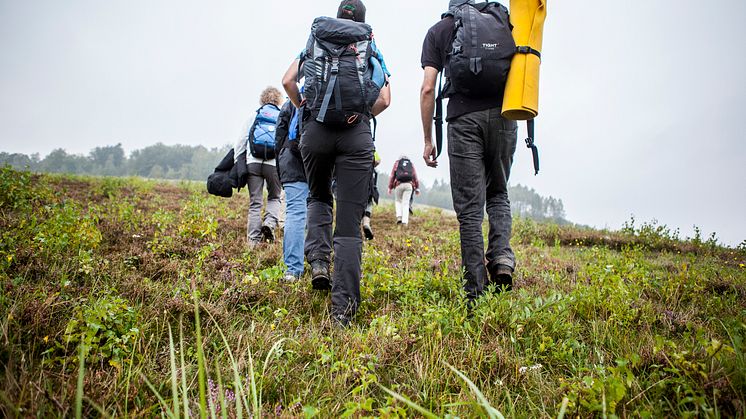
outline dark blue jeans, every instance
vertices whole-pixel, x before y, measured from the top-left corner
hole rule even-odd
[[[482,228],[485,204],[489,222],[488,245],[486,255],[487,265],[492,268],[499,264],[515,269],[515,257],[509,242],[512,228],[512,218],[507,186],[517,142],[517,122],[502,118],[500,107],[468,113],[448,122],[448,148],[453,204],[459,220],[462,264],[465,270],[465,292],[470,300],[477,298],[483,291],[486,278],[485,254]]]

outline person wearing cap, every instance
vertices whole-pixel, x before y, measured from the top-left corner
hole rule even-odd
[[[350,323],[361,301],[360,290],[362,251],[361,221],[369,196],[369,187],[374,156],[374,147],[369,119],[385,110],[390,105],[390,88],[388,84],[388,73],[379,50],[371,43],[377,67],[373,69],[384,75],[378,99],[372,106],[368,115],[361,115],[357,122],[343,128],[326,125],[312,117],[307,108],[302,119],[300,150],[302,155],[309,188],[307,222],[308,230],[305,243],[305,254],[311,268],[312,285],[314,289],[323,290],[331,289],[331,316],[336,325],[344,327]],[[290,99],[296,107],[300,108],[302,98],[297,84],[300,57],[292,62],[283,78],[283,85]],[[359,0],[343,0],[339,5],[337,18],[365,23],[366,6]],[[332,176],[337,176],[336,190],[337,196],[336,217],[333,217],[333,198],[331,187]],[[333,248],[334,258],[333,279],[330,270]],[[307,53],[303,50],[301,58]],[[333,219],[336,224],[332,230]]]
[[[447,120],[448,124],[447,137],[451,187],[454,207],[459,221],[462,265],[465,271],[465,290],[470,305],[482,294],[487,285],[494,285],[496,290],[509,290],[512,286],[512,278],[515,265],[515,256],[509,242],[511,234],[512,222],[510,203],[508,198],[507,185],[517,141],[517,123],[501,117],[502,93],[486,97],[474,98],[460,92],[448,90]],[[456,8],[475,1],[452,0],[448,3],[449,12],[443,14],[440,20],[428,30],[422,46],[421,65],[425,73],[420,93],[420,103],[424,140],[423,158],[428,166],[437,167],[436,152],[432,138],[433,118],[438,75],[447,65],[452,46],[455,22],[453,13]],[[489,221],[488,246],[485,254],[482,226],[485,204]]]

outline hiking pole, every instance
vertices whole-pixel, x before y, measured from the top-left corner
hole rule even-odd
[[[535,175],[537,175],[539,171],[539,160],[538,149],[534,142],[534,119],[528,119],[527,122],[527,131],[528,135],[525,141],[527,148],[531,148],[533,160],[533,164],[535,171]]]

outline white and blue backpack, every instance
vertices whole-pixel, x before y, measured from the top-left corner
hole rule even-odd
[[[265,160],[270,160],[275,158],[275,132],[280,110],[275,104],[265,104],[257,110],[257,114],[249,132],[249,136],[248,140],[251,156]]]

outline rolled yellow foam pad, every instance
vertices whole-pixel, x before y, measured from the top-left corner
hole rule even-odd
[[[502,115],[506,118],[513,120],[527,120],[538,116],[539,76],[540,59],[537,55],[530,53],[516,53],[511,62],[511,68],[508,75],[503,102]],[[517,46],[528,46],[538,51],[542,51],[543,27],[546,16],[546,0],[510,0],[510,20],[514,27],[512,33]]]

